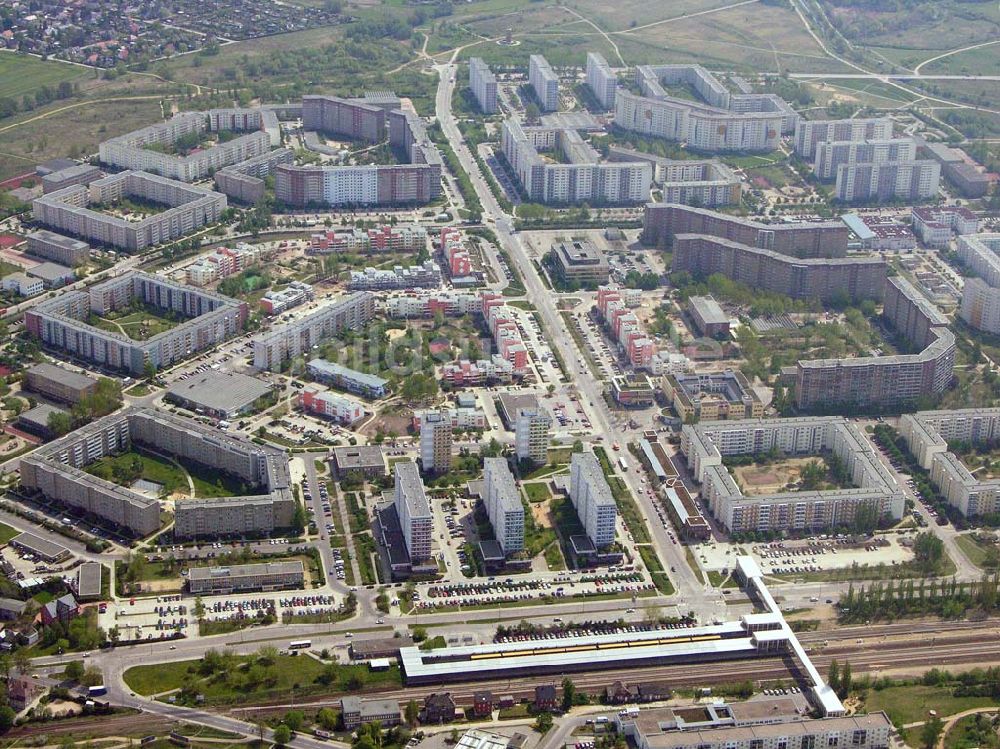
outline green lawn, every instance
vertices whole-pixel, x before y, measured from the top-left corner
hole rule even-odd
[[[247,667],[250,657],[235,656],[229,669],[206,676],[198,672],[199,660],[190,660],[129,668],[124,675],[125,683],[138,694],[147,696],[181,688],[187,680],[196,692],[204,694],[207,702],[217,703],[248,702],[291,694],[314,693],[358,692],[366,689],[402,685],[398,665],[382,672],[371,672],[366,665],[336,665],[329,667],[306,655],[293,656],[278,656],[272,666],[253,665],[253,669],[263,671],[248,679]],[[328,667],[332,681],[325,686],[318,680]],[[258,683],[257,677],[263,677]]]
[[[0,522],[0,544],[7,544],[11,539],[20,534],[21,531]]]
[[[86,472],[112,482],[126,485],[134,482],[135,471],[131,470],[132,463],[137,460],[141,463],[141,478],[161,484],[168,495],[176,491],[186,493],[190,490],[183,470],[166,458],[137,450],[133,450],[119,455],[104,457],[83,468]]]
[[[936,710],[939,716],[947,716],[972,708],[983,707],[999,704],[987,697],[953,697],[950,688],[918,685],[892,687],[881,690],[870,690],[865,701],[865,711],[872,712],[883,710],[895,724],[905,724],[927,719],[928,710]]]
[[[523,485],[529,502],[537,503],[545,501],[551,498],[551,493],[545,483],[527,483]]]
[[[972,564],[978,567],[983,567],[985,562],[989,556],[993,554],[992,550],[984,546],[976,541],[971,534],[963,534],[956,537],[956,542],[959,548]]]
[[[18,99],[27,93],[33,92],[45,85],[55,89],[61,81],[76,81],[88,76],[84,68],[80,68],[66,63],[43,61],[33,57],[4,52],[0,56],[0,98],[8,97]]]
[[[120,317],[101,317],[93,314],[89,316],[87,322],[103,330],[116,333],[123,333],[133,340],[144,341],[149,339],[160,333],[170,330],[179,324],[182,320],[178,318],[172,319],[157,313],[159,311],[152,308],[129,313]]]

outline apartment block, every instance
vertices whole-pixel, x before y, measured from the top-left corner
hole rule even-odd
[[[520,495],[506,460],[501,457],[486,457],[484,461],[483,499],[495,536],[505,556],[509,556],[523,550],[525,539],[525,511]]]
[[[226,195],[142,171],[126,171],[94,181],[87,186],[75,185],[35,199],[32,205],[34,217],[40,223],[55,230],[132,252],[182,237],[203,226],[217,222],[227,206]],[[133,197],[167,205],[168,209],[134,222],[99,210],[101,205],[116,203],[125,197]]]
[[[547,462],[550,437],[551,418],[542,407],[519,409],[515,421],[515,454],[518,460],[526,460],[536,465],[543,465]]]
[[[346,252],[358,253],[379,252],[418,252],[426,248],[428,237],[426,228],[419,225],[385,225],[367,229],[352,228],[348,229],[331,230],[311,235],[310,245],[306,252],[310,255],[321,255]]]
[[[404,266],[397,265],[392,268],[377,269],[373,267],[367,267],[362,270],[351,270],[347,286],[352,290],[392,290],[401,289],[436,288],[441,285],[441,274],[436,262],[429,260],[420,265]]]
[[[231,199],[244,204],[256,204],[265,197],[265,178],[273,174],[277,165],[288,165],[294,162],[294,153],[291,149],[279,148],[216,171],[214,175],[215,189]]]
[[[483,114],[492,114],[498,112],[497,95],[497,81],[487,64],[480,58],[474,57],[469,59],[469,86]]]
[[[401,461],[394,464],[395,487],[394,492],[394,504],[399,520],[408,555],[413,563],[431,558],[432,552],[433,522],[428,502],[416,463],[408,461]]]
[[[20,461],[21,483],[26,489],[39,491],[50,499],[93,514],[143,537],[159,529],[160,505],[156,499],[91,475],[81,469],[100,458],[128,450],[134,444],[190,460],[235,476],[264,490],[265,494],[205,501],[208,507],[199,505],[199,500],[186,500],[176,504],[174,533],[177,537],[212,536],[269,530],[290,525],[294,508],[286,456],[284,452],[230,436],[191,420],[150,409],[133,408],[98,419],[47,445]],[[245,524],[238,527],[233,523],[233,515],[245,518],[254,514],[248,507],[269,501],[272,526]]]
[[[794,146],[796,153],[804,159],[810,161],[815,158],[817,148],[820,143],[830,141],[850,141],[883,140],[891,139],[893,135],[893,123],[889,117],[882,118],[827,120],[808,120],[800,117],[795,127]]]
[[[673,160],[625,147],[611,146],[608,153],[609,160],[613,162],[641,162],[650,164],[653,169],[653,183],[660,185],[663,202],[667,203],[711,208],[738,204],[742,196],[742,182],[731,168],[718,160]]]
[[[614,542],[617,507],[609,486],[597,457],[591,452],[573,453],[571,460],[569,495],[587,535],[597,548],[603,548]]]
[[[360,330],[374,318],[375,307],[373,295],[366,292],[356,292],[347,295],[297,320],[272,327],[269,331],[258,335],[252,340],[255,368],[274,371],[280,368],[283,362],[311,351],[313,346],[343,330]]]
[[[658,352],[655,343],[648,337],[640,320],[630,309],[626,298],[629,290],[624,290],[613,284],[598,287],[597,306],[602,321],[609,334],[617,343],[620,351],[627,356],[632,366],[642,369],[653,369]]]
[[[501,149],[523,190],[531,200],[547,204],[575,204],[584,202],[601,205],[632,204],[648,200],[652,174],[650,165],[640,162],[601,163],[598,153],[571,128],[525,127],[512,118],[504,122],[501,134]],[[564,163],[555,163],[542,158],[539,151],[560,151],[564,157]]]
[[[215,170],[262,155],[270,149],[271,139],[267,133],[251,128],[256,131],[201,149],[196,149],[184,156],[168,152],[181,138],[204,134],[210,130],[210,119],[205,112],[178,113],[167,122],[146,127],[100,143],[99,154],[101,162],[121,169],[147,172],[183,182],[192,182],[208,177]]]
[[[997,254],[1000,249],[1000,233],[979,234],[958,237],[957,252],[964,265],[975,275],[965,279],[959,317],[974,328],[993,334],[1000,332],[1000,258]]]
[[[965,198],[982,198],[989,191],[992,181],[990,175],[963,151],[956,148],[952,148],[940,143],[921,142],[920,147],[921,158],[931,159],[940,164],[942,176]]]
[[[388,390],[388,381],[378,376],[352,369],[334,362],[330,362],[323,359],[313,359],[308,362],[307,369],[310,376],[319,381],[371,399],[375,399],[386,396]]]
[[[287,589],[303,588],[305,580],[303,563],[299,560],[294,560],[219,567],[190,567],[188,571],[187,584],[189,592],[194,595],[220,595],[250,591],[267,591]]]
[[[419,441],[421,465],[424,473],[446,473],[450,470],[452,458],[452,425],[440,412],[430,412],[424,417],[421,424]]]
[[[244,327],[248,314],[247,304],[215,293],[193,288],[164,277],[131,270],[121,276],[89,287],[87,291],[72,291],[42,302],[25,314],[25,330],[47,346],[104,366],[136,374],[145,371],[147,362],[160,369],[187,358],[193,353],[213,346],[237,334]],[[102,317],[106,312],[127,308],[135,300],[188,319],[175,327],[141,341],[89,325],[86,321],[91,313]]]
[[[701,494],[715,518],[731,533],[778,531],[811,530],[850,525],[860,507],[873,506],[879,515],[898,520],[904,515],[905,497],[892,473],[880,460],[874,448],[855,424],[841,417],[808,417],[800,418],[739,421],[711,421],[682,427],[681,447],[693,476],[701,485]],[[850,477],[852,487],[827,491],[793,492],[745,496],[722,462],[726,456],[765,454],[773,450],[788,455],[816,455],[829,451],[841,461]]]
[[[841,221],[815,223],[771,224],[736,217],[703,208],[663,202],[647,204],[644,215],[642,239],[644,243],[661,247],[668,247],[673,236],[681,234],[699,234],[715,237],[797,258],[830,258],[846,256],[849,230]]]
[[[432,414],[439,414],[449,424],[452,431],[459,430],[483,430],[487,425],[487,419],[484,411],[473,406],[459,406],[451,408],[431,409],[422,409],[414,412],[412,423],[415,430],[419,431],[425,418]]]
[[[815,174],[821,181],[831,181],[837,178],[839,166],[863,163],[882,164],[892,162],[912,161],[916,159],[916,141],[911,138],[891,138],[893,139],[856,141],[824,141],[817,144],[813,168]]]
[[[332,96],[308,95],[302,97],[302,115],[303,129],[348,137],[352,139],[376,143],[386,139],[386,115],[382,108],[357,99],[345,99]]]
[[[586,82],[596,100],[607,110],[614,110],[617,85],[617,77],[603,56],[598,53],[588,52],[586,60]]]
[[[835,197],[844,202],[884,202],[892,200],[913,201],[928,200],[937,196],[940,179],[940,164],[930,160],[912,160],[869,163],[841,164],[837,169],[835,191]]]
[[[762,418],[764,414],[764,404],[740,371],[726,370],[722,372],[690,374],[679,373],[668,375],[664,378],[663,389],[679,418],[685,423],[734,419]]]
[[[798,259],[767,250],[741,244],[729,240],[701,234],[678,234],[673,237],[672,271],[686,271],[704,277],[717,273],[750,287],[785,295],[798,299],[818,299],[827,301],[847,295],[852,300],[881,299],[887,271],[885,262],[879,258],[860,258],[848,257]]]
[[[529,56],[529,82],[539,102],[542,111],[557,111],[559,107],[559,80],[552,68],[544,56],[534,54]]]
[[[931,480],[948,503],[967,517],[1000,513],[1000,479],[984,478],[974,475],[956,454],[949,449],[949,443],[959,442],[979,446],[994,446],[1000,439],[1000,409],[994,408],[926,411],[903,415],[900,421],[899,430],[917,461],[924,469],[929,471]]]
[[[351,424],[363,418],[366,412],[363,404],[355,399],[314,386],[307,386],[300,392],[299,403],[303,410],[307,412],[327,417],[341,424]]]
[[[893,328],[912,347],[923,349],[930,345],[937,338],[933,332],[934,328],[947,328],[950,320],[911,283],[904,277],[898,275],[887,278],[884,297],[883,315],[891,324]]]

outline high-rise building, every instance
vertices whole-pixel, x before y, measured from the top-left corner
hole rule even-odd
[[[302,116],[303,128],[307,130],[315,130],[370,142],[379,142],[385,139],[386,116],[383,109],[360,100],[318,95],[307,95],[302,98]]]
[[[913,161],[916,157],[916,142],[911,138],[894,138],[890,139],[856,141],[825,141],[817,144],[813,168],[816,177],[823,181],[835,180],[840,165],[852,165],[862,163],[874,163],[879,164],[897,161]]]
[[[928,200],[937,196],[940,179],[940,164],[930,160],[912,160],[874,163],[841,164],[837,169],[835,197],[844,202],[884,202],[892,200],[913,201]]]
[[[586,66],[586,78],[587,84],[597,101],[607,110],[613,110],[615,106],[615,97],[617,85],[617,77],[603,56],[598,53],[588,52]]]
[[[407,550],[412,563],[430,559],[432,554],[433,521],[422,481],[416,464],[410,461],[401,461],[394,464],[394,503]]]
[[[426,415],[421,424],[420,437],[420,450],[421,464],[425,473],[443,473],[449,471],[451,464],[452,436],[452,425],[440,412],[433,412]]]
[[[799,119],[796,125],[794,139],[796,153],[806,160],[813,160],[819,143],[829,141],[849,141],[882,140],[893,138],[893,123],[889,117],[881,118],[830,120],[815,120]]]
[[[591,452],[573,453],[571,462],[569,495],[587,535],[597,548],[608,546],[614,541],[617,507],[609,486],[597,457]]]
[[[486,114],[496,113],[498,109],[497,100],[497,84],[496,79],[486,63],[481,58],[476,57],[469,59],[469,86],[479,105],[480,110]]]
[[[543,464],[547,462],[551,420],[547,412],[542,408],[525,408],[519,410],[515,422],[515,453],[518,460],[527,460],[535,464]]]
[[[495,538],[507,556],[522,550],[524,546],[524,529],[525,523],[524,506],[505,457],[489,457],[484,459],[484,485],[483,494],[485,507],[494,531]]]
[[[557,111],[559,107],[559,80],[545,57],[541,55],[529,55],[529,82],[540,103],[540,108],[544,111]]]

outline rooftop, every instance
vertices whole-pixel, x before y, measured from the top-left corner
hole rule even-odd
[[[304,573],[303,563],[299,560],[285,561],[269,562],[221,567],[189,567],[189,580],[197,580],[226,578],[253,577],[263,575],[300,574]]]
[[[169,395],[182,399],[210,411],[228,413],[239,411],[246,408],[271,391],[270,386],[261,380],[241,374],[209,371],[186,380],[177,380],[167,391]]]
[[[40,363],[28,370],[29,374],[35,375],[58,382],[69,387],[77,389],[84,389],[96,384],[96,379],[84,374],[71,371],[49,363]]]
[[[69,553],[68,549],[58,544],[31,533],[24,532],[12,539],[12,543],[30,551],[35,551],[48,558],[55,558]]]

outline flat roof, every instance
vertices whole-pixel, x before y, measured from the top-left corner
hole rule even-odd
[[[268,384],[256,378],[240,374],[214,371],[209,371],[184,380],[179,380],[169,387],[168,394],[196,405],[207,410],[228,413],[241,410],[251,405],[260,398],[268,394],[271,389]]]
[[[95,597],[100,595],[102,583],[102,565],[97,562],[86,562],[77,569],[76,578],[76,592],[79,597]]]
[[[89,250],[90,246],[87,242],[60,234],[46,229],[40,229],[27,235],[28,240],[34,240],[76,250]]]
[[[862,219],[858,214],[850,213],[842,216],[841,219],[846,226],[862,241],[868,241],[874,239],[876,235],[872,230]]]
[[[342,377],[370,387],[383,387],[388,383],[386,379],[346,367],[337,363],[318,358],[308,362],[308,367],[313,370],[321,376]]]
[[[49,363],[40,363],[31,368],[26,372],[30,375],[35,375],[58,382],[69,387],[77,389],[84,389],[96,384],[97,379],[87,375],[71,371]]]
[[[27,274],[32,277],[40,278],[44,281],[53,281],[60,280],[68,276],[75,277],[75,272],[72,268],[52,262],[43,262],[27,270]]]
[[[190,580],[199,579],[230,579],[240,577],[249,577],[261,575],[294,574],[292,573],[304,574],[303,564],[299,559],[290,561],[281,561],[219,567],[190,567],[188,576]]]
[[[665,630],[570,637],[554,641],[524,642],[454,647],[425,652],[416,647],[400,648],[400,661],[408,679],[442,677],[537,668],[541,666],[558,667],[593,665],[595,658],[607,663],[622,663],[653,658],[680,658],[703,654],[754,655],[756,648],[739,622],[727,622],[722,624],[678,630]],[[624,642],[631,643],[626,647],[620,646]]]
[[[689,298],[689,304],[693,310],[697,312],[699,316],[705,324],[728,324],[730,320],[729,316],[725,313],[713,296],[693,296]]]
[[[55,414],[68,414],[65,410],[43,403],[17,416],[19,421],[33,424],[47,428],[49,418]]]
[[[385,463],[381,446],[375,445],[361,445],[359,446],[340,446],[333,449],[334,458],[338,468],[344,470],[379,466],[384,467]]]
[[[29,532],[23,532],[11,540],[11,543],[33,552],[36,552],[43,556],[50,558],[57,558],[63,555],[69,554],[69,550],[65,547]]]

